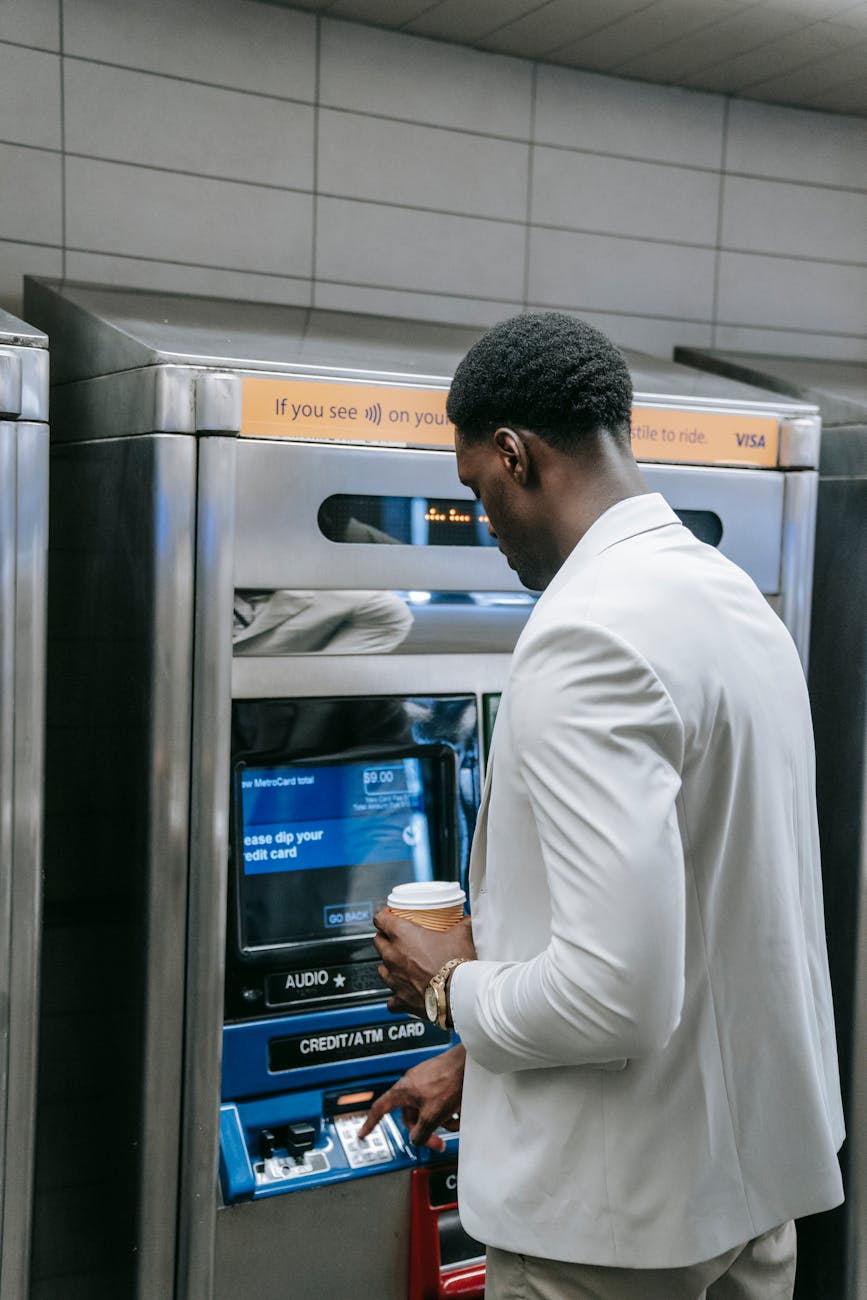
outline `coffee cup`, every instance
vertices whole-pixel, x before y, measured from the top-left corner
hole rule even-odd
[[[439,931],[448,930],[463,918],[466,895],[459,883],[448,881],[414,881],[395,886],[389,895],[387,901],[389,908],[395,915],[432,930]]]

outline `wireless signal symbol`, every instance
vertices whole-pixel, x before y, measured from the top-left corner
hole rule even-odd
[[[368,422],[376,426],[381,425],[382,415],[382,411],[379,403],[374,403],[373,405],[365,409],[365,417]]]

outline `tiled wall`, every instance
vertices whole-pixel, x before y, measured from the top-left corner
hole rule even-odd
[[[20,276],[31,273],[485,325],[522,307],[558,307],[581,312],[623,343],[663,354],[678,342],[867,359],[867,120],[768,106],[557,68],[328,19],[249,0],[0,0],[0,304],[20,311]]]

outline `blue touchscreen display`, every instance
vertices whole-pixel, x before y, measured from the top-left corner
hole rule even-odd
[[[414,757],[303,766],[239,767],[236,773],[239,834],[242,949],[246,951],[363,933],[372,929],[372,917],[396,883],[433,878],[433,870],[425,784],[431,760]]]

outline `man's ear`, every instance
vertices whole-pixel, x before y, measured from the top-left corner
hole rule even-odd
[[[530,460],[526,443],[519,432],[503,425],[494,432],[494,443],[500,458],[502,466],[519,486],[526,486],[530,476]]]

